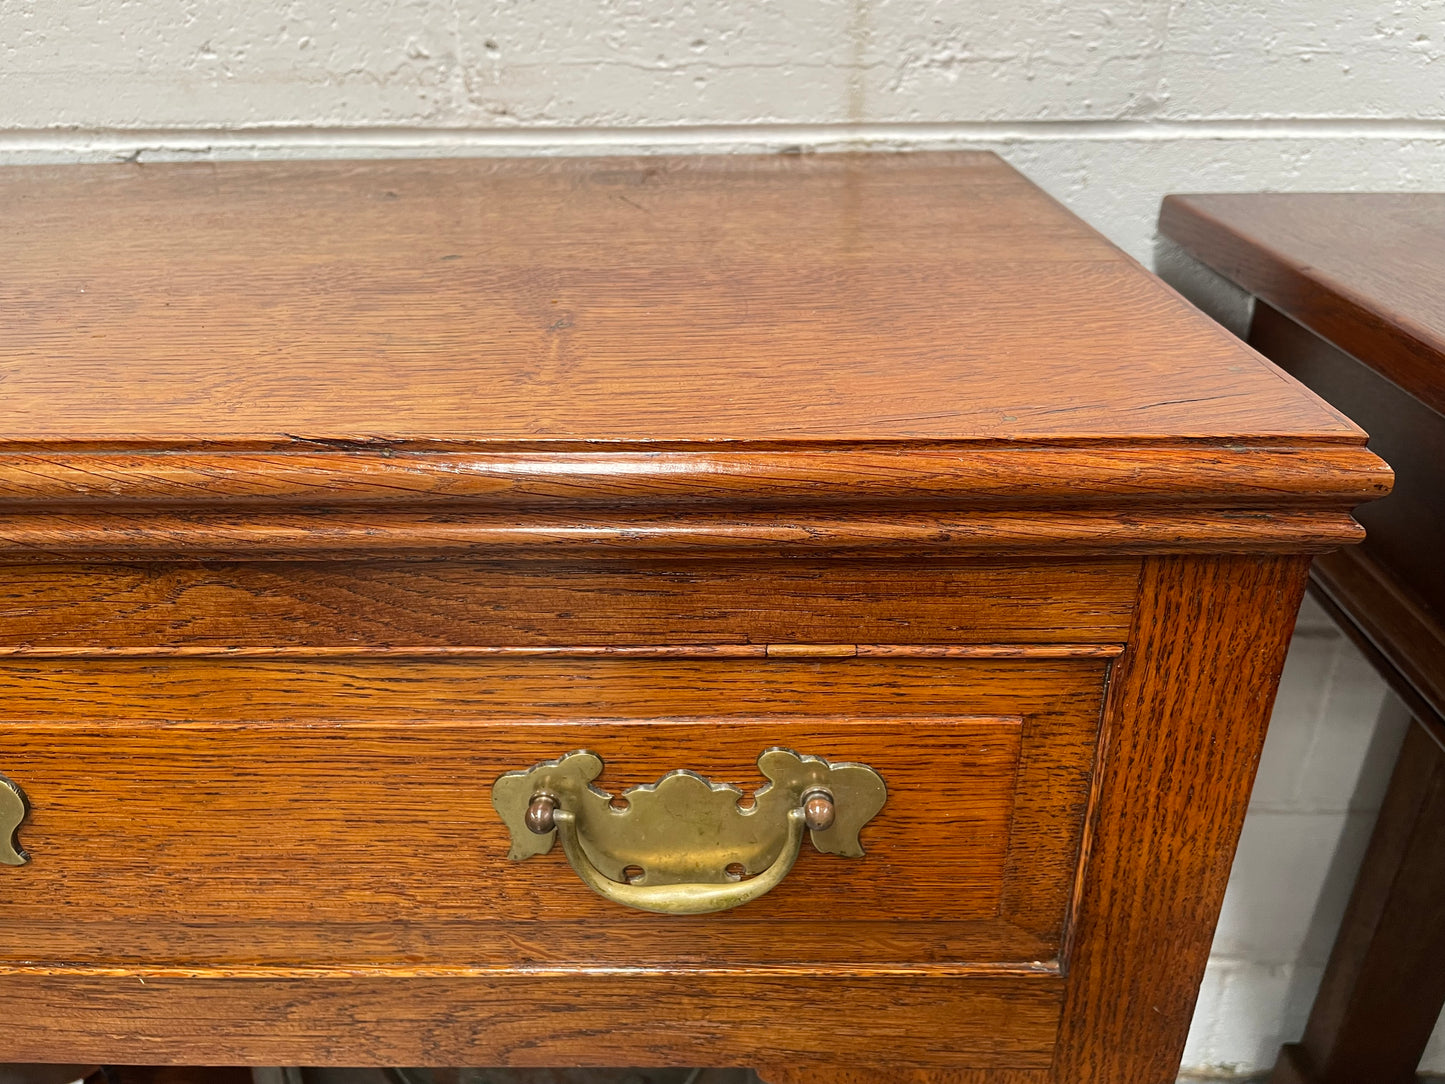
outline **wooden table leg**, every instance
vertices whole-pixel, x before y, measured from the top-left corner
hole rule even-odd
[[[1301,1042],[1283,1047],[1268,1084],[1413,1084],[1420,1059],[1445,1002],[1445,752],[1417,719],[1407,733],[1378,820]]]

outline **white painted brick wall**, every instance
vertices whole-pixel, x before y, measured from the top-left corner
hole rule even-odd
[[[446,0],[249,0],[0,0],[0,162],[208,157],[594,153],[607,151],[985,147],[997,150],[1138,258],[1149,261],[1159,198],[1168,190],[1445,189],[1445,2],[1433,0],[1111,0],[1089,5],[1052,0]],[[1186,1060],[1190,1066],[1266,1067],[1280,1039],[1297,1036],[1378,797],[1388,744],[1399,737],[1398,710],[1347,643],[1312,614],[1297,637]],[[1438,1036],[1428,1065],[1445,1071],[1445,1040]]]

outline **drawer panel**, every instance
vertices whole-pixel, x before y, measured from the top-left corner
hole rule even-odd
[[[0,771],[27,790],[33,810],[21,836],[34,861],[0,871],[0,959],[105,965],[407,967],[859,966],[897,964],[1015,970],[1057,967],[1093,769],[1106,660],[926,658],[747,659],[593,658],[583,656],[396,661],[30,660],[0,667]],[[751,791],[762,783],[755,760],[772,745],[875,767],[890,787],[886,807],[863,831],[864,859],[817,854],[806,841],[796,867],[774,892],[733,912],[683,917],[632,912],[591,894],[559,852],[514,863],[489,793],[496,776],[584,747],[607,761],[597,785],[614,793],[682,767]]]

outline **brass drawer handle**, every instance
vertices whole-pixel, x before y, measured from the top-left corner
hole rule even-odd
[[[774,747],[761,754],[757,764],[769,783],[757,791],[750,806],[739,806],[743,791],[728,784],[714,784],[690,771],[672,771],[656,783],[631,787],[620,796],[626,803],[619,809],[611,795],[590,786],[604,768],[600,756],[581,750],[499,777],[493,787],[492,802],[511,834],[510,858],[518,861],[549,852],[557,838],[579,878],[597,893],[624,906],[657,913],[698,914],[727,910],[760,897],[782,881],[798,857],[806,828],[819,852],[862,857],[859,832],[884,805],[887,790],[879,774],[864,764],[836,763]]]
[[[19,829],[28,811],[28,804],[24,793],[19,786],[4,776],[0,776],[0,864],[15,866],[26,864],[30,858],[19,845],[17,837]]]

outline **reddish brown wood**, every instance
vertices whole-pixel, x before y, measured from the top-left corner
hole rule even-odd
[[[0,410],[0,502],[16,508],[0,530],[0,558],[196,558],[770,554],[1005,553],[1301,550],[1332,547],[1358,537],[1346,509],[1387,489],[1388,479],[1350,422],[1292,386],[989,154],[899,156],[171,166],[0,170],[7,220],[7,300],[25,315],[0,347],[8,391]]]
[[[1372,450],[1390,460],[1398,481],[1388,496],[1356,511],[1368,537],[1359,549],[1359,559],[1374,567],[1374,576],[1402,583],[1418,607],[1445,616],[1445,560],[1438,560],[1438,548],[1428,540],[1445,540],[1445,416],[1406,392],[1368,364],[1350,356],[1265,304],[1257,304],[1250,332],[1250,342],[1280,363],[1286,370],[1338,404],[1348,404],[1355,417],[1370,427]],[[1391,655],[1409,650],[1410,636],[1396,644],[1382,644]],[[1445,636],[1445,617],[1433,619],[1439,635]],[[1435,710],[1445,719],[1444,698]]]
[[[1445,629],[1419,601],[1380,565],[1349,549],[1318,557],[1312,566],[1313,592],[1416,715],[1417,724],[1437,736],[1436,740],[1445,746]]]
[[[1340,194],[1252,194],[1167,196],[1160,214],[1160,231],[1221,274],[1341,348],[1361,358],[1437,411],[1445,412],[1445,303],[1438,284],[1445,279],[1445,194],[1358,193]]]
[[[0,351],[8,377],[0,428],[11,447],[237,445],[319,451],[401,445],[612,442],[680,445],[980,441],[1284,437],[1300,443],[1361,440],[1347,420],[1299,391],[991,154],[190,164],[7,169],[0,176],[6,219],[6,301],[18,315]]]
[[[3,882],[12,923],[0,930],[0,959],[99,963],[375,967],[403,962],[437,971],[505,966],[822,964],[1048,968],[1056,957],[1072,886],[1101,710],[1104,661],[841,658],[818,661],[540,657],[519,660],[226,662],[124,660],[14,663],[0,668],[0,689],[11,723],[0,738],[0,764],[30,796],[33,812],[21,838],[36,860]],[[608,764],[598,785],[618,791],[681,767],[746,787],[759,783],[755,758],[773,744],[876,767],[893,796],[864,838],[874,860],[845,863],[806,852],[784,886],[735,916],[670,920],[615,909],[605,914],[558,854],[513,865],[489,793],[496,776],[581,747],[596,750]]]
[[[986,506],[1000,501],[1045,509],[1106,504],[1208,505],[1217,501],[1268,506],[1297,493],[1326,502],[1383,491],[1380,469],[1349,444],[1306,444],[1257,438],[1249,444],[1179,444],[1147,474],[1141,474],[1135,446],[1082,443],[1071,446],[983,444],[965,449],[901,443],[884,450],[811,450],[807,440],[753,452],[715,449],[547,452],[350,451],[343,455],[319,452],[175,452],[162,456],[132,452],[0,453],[0,508],[165,507],[195,511],[219,507],[353,506],[400,507],[443,504],[481,509],[613,506],[683,508],[746,501],[751,507],[828,508],[874,500],[913,506]]]
[[[1385,1084],[1415,1084],[1417,1068],[1445,1001],[1445,825],[1445,751],[1418,725],[1410,726],[1304,1035],[1271,1079],[1277,1084],[1296,1079],[1305,1084],[1352,1084],[1364,1080]]]
[[[433,646],[417,647],[368,645],[334,646],[227,647],[219,646],[64,647],[0,646],[0,655],[31,659],[114,658],[324,658],[379,657],[383,658],[552,657],[692,658],[1015,658],[1019,659],[1114,658],[1123,652],[1122,644],[900,644],[896,645],[844,644],[754,644],[603,646]]]
[[[12,727],[4,740],[6,775],[24,787],[35,811],[21,838],[33,861],[8,878],[0,959],[199,966],[254,963],[346,969],[401,964],[430,968],[812,964],[852,965],[883,962],[1028,964],[1049,947],[1001,917],[1022,720],[936,719],[850,723],[820,718],[716,721],[412,727],[395,736],[372,727],[189,727],[178,733],[131,725],[122,733],[82,727]],[[773,745],[870,765],[894,783],[888,805],[864,833],[871,861],[849,861],[805,850],[784,884],[730,920],[682,919],[662,925],[617,907],[603,912],[559,852],[512,864],[506,834],[490,803],[490,784],[500,775],[583,747],[608,762],[600,786],[614,793],[682,767],[753,792],[762,782],[753,761]],[[288,928],[307,925],[335,942],[300,958]],[[977,945],[972,954],[950,960],[931,941],[937,935]],[[1068,879],[1072,861],[1029,869],[1034,878]],[[961,921],[932,924],[912,936],[892,923],[943,917]],[[358,945],[351,925],[397,931]],[[879,925],[888,956],[874,957],[868,945]],[[805,958],[787,931],[807,926]],[[1057,929],[1068,894],[1054,884]],[[932,753],[927,762],[900,752],[915,745]],[[198,954],[189,931],[207,926]]]
[[[31,790],[30,865],[0,872],[0,1058],[284,1064],[759,1064],[790,1083],[859,1066],[919,1084],[1161,1084],[1175,1069],[1303,568],[1301,553],[1357,539],[1350,506],[1384,492],[1390,477],[1353,425],[1237,343],[992,156],[954,154],[693,159],[238,164],[0,170],[7,216],[0,428],[0,768]],[[683,767],[746,783],[760,748],[777,741],[876,764],[893,789],[855,864],[806,853],[777,892],[736,911],[684,919],[623,911],[586,892],[558,856],[508,865],[487,796],[494,774],[579,746],[604,745],[611,788]]]
[[[1281,666],[1307,576],[1307,561],[1160,559],[1147,564],[1134,635],[1110,689],[1101,784],[1079,905],[1067,957],[1068,986],[1055,1070],[1059,1082],[1150,1082],[1170,1080],[1178,1068],[1258,760]]]
[[[960,1064],[1022,1068],[1047,1066],[1058,1025],[1061,980],[1054,975],[986,977],[970,982],[903,974],[838,975],[821,984],[815,971],[800,974],[660,972],[638,970],[625,974],[502,973],[483,977],[410,977],[401,967],[379,976],[310,978],[192,978],[168,974],[93,976],[56,969],[49,974],[6,974],[0,985],[0,1019],[7,1021],[0,1052],[16,1061],[51,1056],[58,1049],[88,1050],[114,1061],[156,1064],[211,1060],[233,1064],[254,1063],[263,1050],[273,1064],[350,1065],[600,1065],[735,1064],[758,1057],[803,1063],[852,1062],[886,1047],[896,1064]],[[848,1027],[830,1027],[812,1020],[822,989],[850,1008]]]
[[[1279,512],[1232,508],[1223,510],[1071,512],[877,513],[858,511],[828,516],[740,511],[711,517],[639,512],[581,519],[577,515],[504,519],[457,514],[373,513],[360,518],[339,513],[207,516],[179,516],[158,512],[83,519],[55,513],[12,517],[0,529],[0,561],[29,562],[51,558],[155,560],[354,559],[369,556],[491,559],[617,557],[772,557],[796,552],[813,556],[1074,554],[1106,547],[1116,555],[1186,549],[1198,552],[1316,551],[1360,541],[1364,532],[1342,511]],[[1358,497],[1379,495],[1379,483]]]
[[[721,645],[864,642],[877,644],[1122,643],[1133,613],[1139,566],[1135,559],[1096,559],[1039,565],[995,560],[880,562],[670,562],[662,566],[628,562],[560,563],[391,562],[374,560],[341,563],[0,565],[0,645],[29,648],[188,647],[474,647]]]
[[[1370,430],[1372,447],[1397,469],[1398,482],[1390,497],[1359,512],[1370,536],[1356,552],[1321,555],[1312,572],[1316,593],[1419,717],[1397,768],[1382,816],[1302,1042],[1283,1049],[1272,1078],[1278,1084],[1410,1081],[1428,1035],[1445,1002],[1445,983],[1436,981],[1445,952],[1437,933],[1445,900],[1445,862],[1431,852],[1434,824],[1416,825],[1417,814],[1445,823],[1437,803],[1424,797],[1417,774],[1436,758],[1424,734],[1445,745],[1445,570],[1438,556],[1445,541],[1445,309],[1439,284],[1445,281],[1445,195],[1346,195],[1178,197],[1165,202],[1160,230],[1257,297],[1249,342]]]

